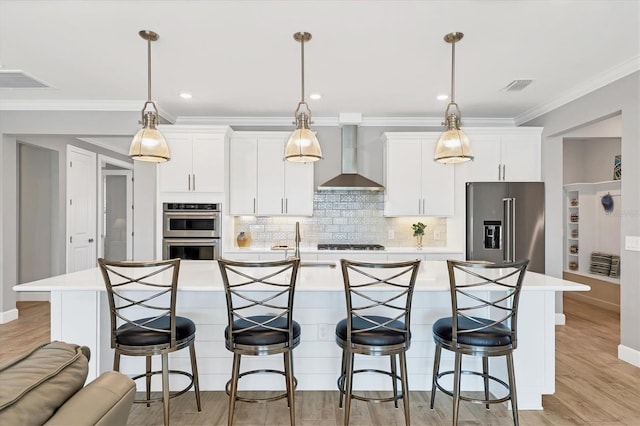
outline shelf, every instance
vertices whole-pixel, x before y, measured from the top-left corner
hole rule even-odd
[[[568,256],[577,257],[579,257],[579,254],[577,253],[567,253]]]

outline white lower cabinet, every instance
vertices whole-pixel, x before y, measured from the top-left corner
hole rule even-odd
[[[249,215],[272,216],[284,215],[297,216],[311,216],[313,212],[313,163],[294,163],[283,160],[284,149],[289,133],[285,132],[235,132],[231,138],[230,147],[230,182],[229,189],[231,215]]]
[[[436,216],[441,217],[454,215],[454,166],[437,163],[433,161],[433,153],[440,134],[431,132],[415,133],[411,132],[393,133],[383,133],[384,151],[384,175],[385,197],[384,215],[389,217],[400,216]]]

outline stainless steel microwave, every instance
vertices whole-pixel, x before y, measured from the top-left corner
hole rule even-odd
[[[163,238],[220,238],[221,234],[220,230],[221,224],[221,210],[219,204],[167,203],[163,203]]]

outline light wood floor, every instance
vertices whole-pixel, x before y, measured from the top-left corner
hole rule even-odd
[[[565,298],[566,325],[556,327],[556,393],[543,398],[544,411],[520,411],[521,425],[640,425],[640,369],[617,359],[617,346],[619,342],[619,321],[618,314]],[[20,304],[20,319],[0,326],[0,363],[28,350],[33,346],[48,342],[48,336],[49,312],[48,304],[40,302],[24,302]],[[225,425],[227,415],[227,396],[222,392],[202,392],[202,412],[197,412],[193,393],[188,393],[171,401],[171,420],[173,425]],[[342,412],[338,407],[338,392],[324,392],[298,391],[296,395],[296,424],[304,426],[342,425]],[[413,425],[447,425],[451,423],[451,398],[439,393],[436,398],[435,410],[429,410],[430,392],[415,391],[410,393],[411,409],[411,421]],[[281,400],[267,404],[237,403],[235,425],[288,425],[289,417],[286,402]],[[396,409],[390,404],[376,404],[353,401],[350,425],[374,425],[387,426],[404,424],[402,408]],[[481,405],[462,403],[460,413],[460,425],[512,425],[511,413],[502,406],[494,406],[488,411]],[[162,424],[161,406],[157,404],[148,408],[143,405],[133,405],[128,425],[151,425]]]

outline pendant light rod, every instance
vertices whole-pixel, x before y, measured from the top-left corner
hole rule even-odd
[[[159,40],[159,35],[153,31],[145,30],[141,30],[139,33],[140,37],[147,41],[147,62],[148,68],[148,101],[151,101],[151,42]]]
[[[301,103],[304,103],[306,106],[305,97],[305,70],[304,63],[305,65],[304,52],[304,46],[305,42],[311,40],[312,36],[309,32],[298,32],[294,34],[294,39],[299,42],[300,42],[301,46]]]
[[[455,46],[456,42],[460,41],[464,36],[464,34],[460,32],[453,32],[455,33],[450,33],[444,36],[444,40],[452,45],[451,71],[451,84],[450,103],[455,103]]]

